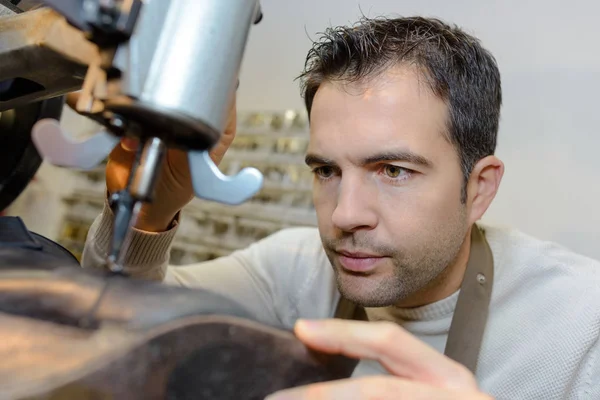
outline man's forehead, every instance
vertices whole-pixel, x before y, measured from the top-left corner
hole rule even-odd
[[[311,112],[311,130],[309,148],[311,152],[328,153],[331,158],[337,153],[361,157],[391,149],[401,148],[418,153],[425,153],[442,145],[437,141],[448,145],[445,134],[447,127],[447,105],[429,90],[424,88],[416,72],[405,69],[389,71],[387,75],[358,83],[326,82],[317,91]]]
[[[358,79],[345,79],[344,76],[334,79],[329,80],[325,79],[320,85],[318,90],[317,95],[322,88],[333,88],[352,96],[357,96],[363,99],[368,99],[377,94],[382,95],[393,85],[396,91],[400,90],[407,94],[406,89],[410,89],[411,94],[416,94],[436,97],[432,90],[430,80],[427,75],[421,68],[413,64],[397,64],[387,68],[376,69],[372,74],[366,75]]]

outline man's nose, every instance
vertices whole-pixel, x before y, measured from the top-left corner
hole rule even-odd
[[[373,207],[376,201],[377,195],[363,182],[357,179],[345,178],[340,183],[336,207],[332,216],[332,221],[334,225],[342,231],[351,232],[363,229],[373,229],[377,224],[377,215]]]

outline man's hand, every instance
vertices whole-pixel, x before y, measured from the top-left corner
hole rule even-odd
[[[300,321],[296,324],[295,333],[307,346],[319,351],[332,354],[343,354],[350,357],[377,360],[392,376],[374,376],[321,383],[285,390],[269,396],[267,400],[328,400],[332,399],[355,400],[377,399],[382,400],[413,399],[417,400],[434,399],[491,400],[489,396],[479,391],[474,377],[466,368],[436,351],[395,324],[384,322],[362,322],[333,319],[334,320]]]
[[[176,149],[168,149],[156,186],[153,202],[142,207],[135,227],[144,231],[157,232],[166,230],[176,214],[194,198],[194,194],[189,167],[187,153]],[[120,144],[115,147],[109,156],[106,168],[106,179],[107,189],[110,194],[117,192],[125,188],[135,157],[135,153],[138,145],[135,140],[123,139]],[[210,153],[211,159],[218,165],[235,137],[236,131],[236,103],[234,98],[229,113],[227,124],[219,142],[214,146]],[[74,109],[79,93],[72,93],[67,98],[67,103]]]

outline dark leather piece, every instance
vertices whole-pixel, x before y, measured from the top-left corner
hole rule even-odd
[[[260,399],[277,390],[310,383],[345,378],[351,375],[356,363],[344,357],[319,354],[310,351],[289,332],[252,321],[242,306],[209,291],[189,290],[115,276],[92,276],[87,271],[68,268],[56,268],[49,271],[23,271],[5,270],[0,273],[0,314],[5,320],[0,319],[0,358],[14,360],[16,352],[32,361],[18,368],[7,364],[0,368],[0,389],[11,386],[27,393],[27,399],[208,399]],[[20,336],[16,346],[2,332],[10,332],[11,324],[24,320],[31,325],[26,334]],[[32,384],[15,385],[19,380],[30,379],[31,370],[42,367],[45,372]],[[110,339],[99,339],[106,331],[110,331]],[[60,366],[62,373],[52,376]],[[108,342],[115,346],[98,347]]]
[[[28,230],[22,220],[18,217],[8,216],[0,217],[0,248],[19,248],[37,250],[44,254],[44,260],[47,255],[51,255],[60,258],[62,266],[68,265],[79,266],[78,260],[69,250],[57,243],[39,234]]]
[[[208,291],[201,291],[168,286],[158,283],[131,279],[116,275],[111,276],[77,269],[57,267],[50,271],[30,271],[6,270],[0,274],[0,311],[9,314],[32,317],[83,328],[95,328],[106,322],[117,323],[130,329],[147,329],[183,317],[207,314],[223,314],[241,317],[250,317],[242,306],[226,298]]]
[[[36,241],[31,233],[25,226],[22,220],[18,217],[0,217],[0,247],[19,248],[38,250],[42,250],[42,245]]]
[[[142,400],[164,399],[177,400],[261,400],[275,391],[296,386],[348,377],[351,372],[345,365],[343,357],[320,355],[307,350],[291,333],[267,327],[252,321],[228,316],[202,316],[185,318],[166,325],[132,333],[123,331],[119,327],[109,326],[84,334],[77,329],[60,327],[31,320],[5,320],[0,313],[0,337],[8,340],[0,342],[0,357],[15,361],[0,364],[0,387],[5,398],[13,399]],[[11,330],[23,333],[18,340],[10,340]]]
[[[64,260],[69,259],[71,265],[79,267],[79,262],[75,256],[67,249],[61,245],[41,235],[34,232],[30,232],[35,241],[41,246],[41,251],[47,254],[51,254]]]
[[[246,318],[250,318],[250,315],[243,306],[232,300],[207,290],[195,290],[165,285],[160,283],[139,281],[119,276],[105,278],[107,285],[102,297],[99,301],[93,319],[100,321],[113,321],[125,324],[131,329],[148,329],[168,322],[174,319],[192,316],[210,314],[219,314]]]
[[[226,298],[210,292],[168,286],[160,283],[133,279],[100,271],[89,271],[81,269],[72,255],[63,253],[63,248],[46,239],[42,244],[28,231],[22,221],[15,217],[1,217],[0,225],[0,312],[36,318],[85,328],[96,327],[105,322],[121,323],[132,329],[146,329],[185,316],[220,313],[240,317],[250,316],[242,306]]]
[[[304,384],[344,378],[351,375],[356,363],[346,357],[321,354],[310,351],[290,332],[253,321],[243,306],[225,297],[206,290],[185,289],[98,271],[83,270],[63,248],[46,239],[43,243],[19,221],[0,219],[0,359],[9,361],[0,364],[0,397],[10,399],[66,399],[95,400],[99,399],[242,400],[262,399],[275,391]]]
[[[38,270],[51,270],[59,267],[63,268],[67,267],[80,269],[79,263],[72,253],[60,245],[38,234],[29,231],[23,222],[20,217],[6,216],[0,217],[0,272],[3,270],[27,270],[31,269]]]
[[[86,322],[87,318],[97,301],[103,288],[104,282],[78,277],[56,276],[54,271],[30,271],[5,270],[0,273],[0,312],[13,315],[25,317],[78,327],[97,325],[94,321]],[[69,272],[74,272],[74,269],[69,269]]]

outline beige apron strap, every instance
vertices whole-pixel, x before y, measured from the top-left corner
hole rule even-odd
[[[487,320],[493,285],[494,272],[493,257],[491,250],[483,233],[475,224],[472,230],[470,255],[449,332],[444,354],[450,358],[462,364],[475,374],[479,354]]]
[[[467,367],[471,372],[475,373],[482,340],[485,330],[493,286],[494,268],[492,252],[483,233],[475,224],[472,230],[470,255],[448,335],[445,351],[445,355]],[[368,320],[365,309],[342,297],[338,303],[334,317],[342,319]]]

